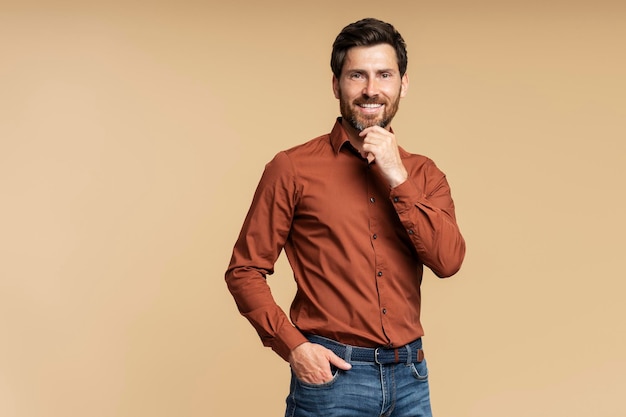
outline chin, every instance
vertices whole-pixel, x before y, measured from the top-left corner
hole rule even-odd
[[[347,120],[349,120],[352,127],[359,131],[362,131],[369,127],[378,126],[386,129],[390,121],[386,120],[369,120],[365,121],[361,120],[356,120],[355,118],[351,118]]]

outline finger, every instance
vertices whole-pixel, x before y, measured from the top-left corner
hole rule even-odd
[[[368,133],[377,132],[384,133],[389,131],[377,125],[373,126],[371,126],[366,128],[362,130],[359,134],[361,136],[367,135]]]
[[[365,130],[360,133],[360,135],[365,141],[375,139],[382,139],[386,137],[386,132],[388,135],[388,132],[384,131]]]
[[[360,153],[361,157],[367,159],[368,163],[371,163],[375,158],[375,154],[369,150],[363,149]]]
[[[341,358],[335,354],[331,351],[330,351],[328,359],[330,363],[331,364],[338,368],[342,370],[350,370],[352,366],[352,365]]]

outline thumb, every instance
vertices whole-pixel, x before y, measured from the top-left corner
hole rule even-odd
[[[330,363],[331,364],[338,368],[342,370],[350,370],[352,367],[352,365],[341,358],[331,351],[329,351],[329,354],[328,359]]]
[[[375,156],[370,152],[361,152],[361,156],[366,159],[367,159],[368,163],[371,163],[373,160],[374,162]]]

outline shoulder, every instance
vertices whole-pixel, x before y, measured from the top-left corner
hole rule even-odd
[[[430,158],[421,154],[411,153],[407,151],[401,147],[399,147],[399,150],[401,158],[404,163],[416,168],[419,167],[423,168],[434,167],[436,168],[434,161]]]
[[[296,172],[297,168],[306,162],[316,158],[316,156],[332,154],[332,149],[330,142],[329,135],[325,134],[305,142],[279,152],[266,164],[266,170],[277,174],[288,175]]]
[[[285,150],[282,152],[291,158],[297,158],[310,157],[324,153],[332,152],[332,147],[330,143],[330,134],[324,134],[308,141]]]
[[[446,175],[436,164],[430,157],[418,154],[410,153],[402,149],[400,149],[401,158],[410,176],[415,180],[419,180],[425,184],[441,183],[441,181],[445,181]]]

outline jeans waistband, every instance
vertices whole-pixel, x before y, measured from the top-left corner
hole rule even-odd
[[[340,343],[331,339],[315,335],[306,335],[307,339],[311,342],[319,344],[325,347],[348,362],[355,361],[376,363],[381,365],[390,364],[406,363],[406,364],[423,362],[424,354],[422,347],[422,340],[419,338],[412,342],[397,348],[377,347],[379,348],[369,348],[353,346]]]

